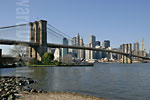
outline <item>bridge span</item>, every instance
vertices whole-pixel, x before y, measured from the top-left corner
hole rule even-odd
[[[131,55],[133,57],[142,58],[140,59],[150,60],[150,58],[140,56],[136,55],[132,55],[129,53],[125,53],[120,51],[108,50],[100,48],[96,48],[86,47],[75,46],[69,45],[56,44],[52,43],[47,43],[47,47],[54,48],[63,48],[78,49],[86,50],[99,51],[111,53],[114,53],[126,56],[130,56]],[[23,41],[9,40],[5,40],[1,39],[0,42],[0,44],[5,45],[23,45],[31,47],[38,47],[40,44],[36,42],[29,42]]]
[[[123,61],[123,63],[132,63],[132,57],[135,57],[147,60],[150,60],[150,58],[142,57],[143,56],[133,55],[132,52],[132,45],[130,44],[124,44],[124,48],[123,51],[108,50],[100,48],[96,48],[86,47],[82,46],[84,47],[77,46],[67,45],[56,44],[52,43],[47,43],[47,29],[51,30],[48,28],[47,27],[47,21],[43,20],[39,20],[41,21],[37,21],[28,23],[29,26],[30,24],[30,29],[29,42],[13,40],[8,40],[2,39],[0,40],[0,44],[5,45],[22,45],[29,46],[29,57],[34,58],[35,58],[40,61],[42,60],[42,57],[47,50],[48,47],[53,48],[62,48],[79,49],[86,50],[99,51],[111,53],[114,53],[122,55]],[[15,26],[1,27],[0,29],[4,29],[18,26],[20,25],[17,25]],[[24,25],[28,25],[26,24],[22,24],[21,26]]]

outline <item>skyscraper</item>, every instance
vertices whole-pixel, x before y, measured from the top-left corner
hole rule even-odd
[[[135,43],[134,44],[134,51],[139,51],[139,43],[137,42]]]
[[[105,49],[105,44],[107,43],[103,42],[102,44],[102,48]]]
[[[102,48],[105,49],[109,48],[110,46],[110,41],[108,40],[104,40],[103,45],[102,43]],[[108,57],[107,56],[106,52],[102,52],[102,58]]]
[[[92,36],[89,36],[89,47],[94,48],[95,48],[96,44],[96,37],[94,35],[90,35]],[[89,59],[95,59],[95,52],[93,51],[89,51]]]
[[[101,46],[101,45],[100,41],[96,41],[96,46]]]
[[[84,59],[85,50],[72,49],[70,50],[72,55],[73,56],[76,58],[80,59]],[[77,36],[72,38],[72,45],[77,46],[84,46],[83,40],[84,39],[80,37],[79,33],[78,32]]]
[[[133,54],[138,55],[139,55],[140,51],[139,50],[139,43],[137,42],[135,43],[134,44],[134,49]]]
[[[76,44],[76,37],[73,37],[72,40],[72,45],[75,46]]]
[[[143,38],[141,45],[142,49],[141,47],[141,51],[145,51],[144,44],[144,40]]]
[[[111,47],[110,46],[110,41],[109,40],[105,40],[104,42],[105,48]]]
[[[140,50],[139,55],[145,57],[146,56],[146,52],[144,46],[144,38],[141,43],[141,52]]]
[[[76,39],[76,45],[79,46],[80,44],[80,36],[78,32]]]
[[[79,53],[79,59],[84,59],[85,57],[85,50],[80,50]],[[80,40],[80,45],[81,47],[84,46],[83,39],[82,37]]]
[[[102,57],[102,52],[100,51],[95,51],[95,56],[96,54],[95,58],[97,59],[101,59]],[[97,44],[95,48],[102,48],[98,45]]]
[[[90,35],[92,36],[89,36],[89,43],[91,43],[94,47],[96,43],[96,37],[94,35]]]
[[[64,58],[64,56],[68,54],[68,48],[62,48],[62,58]],[[63,45],[68,45],[68,41],[67,38],[63,38]]]

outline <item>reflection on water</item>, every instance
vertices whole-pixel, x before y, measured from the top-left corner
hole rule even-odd
[[[149,94],[150,92],[150,64],[95,64],[95,66],[93,67],[69,67],[71,68],[65,67],[42,67],[38,68],[34,67],[18,68],[0,69],[0,75],[15,75],[19,73],[23,76],[29,77],[34,79],[38,81],[40,83],[36,84],[32,86],[38,89],[43,89],[49,91],[58,91],[75,92],[89,95],[94,96],[106,98],[113,100],[149,100],[150,96]],[[25,69],[27,71],[19,71]]]

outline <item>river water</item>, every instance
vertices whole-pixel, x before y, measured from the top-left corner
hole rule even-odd
[[[32,78],[38,81],[38,84],[34,84],[33,87],[39,89],[43,89],[47,91],[57,91],[72,92],[84,94],[92,96],[100,97],[112,100],[150,100],[150,64],[95,64],[94,67],[79,67],[81,66],[73,67],[32,67],[10,68],[4,69],[0,69],[0,75],[3,76],[9,75],[13,76],[15,75],[19,75]]]

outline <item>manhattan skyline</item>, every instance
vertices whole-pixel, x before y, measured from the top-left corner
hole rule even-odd
[[[111,46],[115,48],[119,47],[121,44],[126,43],[134,43],[137,41],[139,42],[141,47],[141,40],[144,39],[145,41],[145,48],[147,52],[150,50],[150,45],[149,47],[150,39],[149,41],[150,33],[150,28],[149,30],[150,23],[149,16],[150,18],[150,13],[148,13],[150,9],[149,5],[150,1],[146,0],[140,1],[142,0],[123,0],[125,1],[116,0],[110,1],[112,0],[94,0],[96,1],[88,0],[81,0],[83,1],[77,0],[76,1],[70,0],[45,0],[45,2],[42,1],[28,0],[29,1],[28,5],[29,13],[27,16],[30,18],[27,20],[18,19],[17,16],[16,9],[19,8],[16,4],[17,0],[15,1],[3,0],[1,4],[0,5],[0,10],[2,14],[1,17],[0,22],[1,20],[0,27],[17,24],[16,23],[19,21],[29,22],[32,21],[43,19],[47,20],[48,22],[62,31],[72,37],[76,36],[77,33],[80,33],[81,37],[83,37],[84,41],[84,43],[88,43],[88,39],[89,35],[95,35],[97,39],[98,40],[102,42],[105,40],[110,40],[111,42]],[[41,5],[43,7],[37,7],[37,5]],[[5,8],[7,3],[8,8]],[[25,8],[27,7],[22,7]]]

